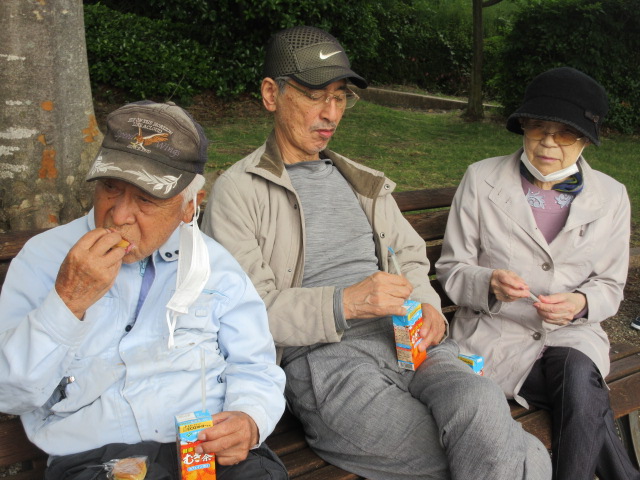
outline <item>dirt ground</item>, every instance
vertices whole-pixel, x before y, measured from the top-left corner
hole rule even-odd
[[[640,315],[640,267],[632,267],[629,271],[628,279],[624,292],[625,297],[620,306],[617,314],[601,324],[607,333],[612,344],[620,342],[632,344],[636,345],[640,345],[640,331],[630,327],[631,321]]]

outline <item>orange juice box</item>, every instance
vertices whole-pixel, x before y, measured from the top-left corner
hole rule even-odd
[[[419,335],[419,331],[423,323],[422,314],[421,303],[411,300],[406,300],[403,305],[407,308],[406,314],[402,316],[393,315],[393,320],[396,348],[399,368],[412,370],[416,370],[426,357],[426,352],[420,352],[417,347],[423,339]]]
[[[470,366],[475,373],[479,375],[484,375],[483,367],[484,369],[484,360],[482,356],[471,354],[459,354],[458,358]]]
[[[211,415],[208,410],[202,410],[175,416],[177,446],[181,477],[182,480],[216,480],[215,456],[212,454],[196,454],[195,447],[201,442],[196,439],[199,431],[213,426]]]

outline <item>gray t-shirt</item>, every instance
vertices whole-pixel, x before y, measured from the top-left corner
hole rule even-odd
[[[305,222],[306,235],[305,260],[303,287],[331,286],[346,287],[358,282],[378,271],[378,261],[376,256],[372,229],[351,187],[329,159],[287,165],[287,172],[300,199]]]

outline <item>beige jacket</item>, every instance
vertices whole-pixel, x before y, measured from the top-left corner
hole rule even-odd
[[[310,345],[340,341],[343,332],[336,330],[333,307],[334,286],[301,288],[304,268],[305,236],[304,220],[299,199],[291,184],[272,133],[265,144],[227,170],[214,182],[203,219],[203,231],[213,237],[232,253],[248,274],[267,306],[271,331],[281,359],[282,347]],[[391,194],[396,185],[380,172],[367,168],[328,150],[323,153],[331,159],[352,187],[373,229],[380,271],[389,271],[388,246],[393,246],[404,274],[414,287],[412,299],[430,304],[440,311],[440,298],[430,284],[428,274],[429,266],[424,241],[404,218]]]
[[[527,404],[517,393],[544,346],[566,346],[575,348],[591,358],[605,377],[609,371],[609,341],[600,323],[615,314],[622,299],[629,261],[630,206],[625,186],[605,174],[594,170],[580,157],[579,163],[584,179],[584,189],[573,201],[565,226],[549,246],[537,227],[533,215],[522,191],[519,168],[521,150],[512,155],[487,159],[469,166],[456,193],[448,221],[442,254],[436,265],[438,279],[451,299],[460,306],[451,327],[451,336],[461,345],[461,351],[483,355],[485,359],[485,374],[497,381],[509,397],[515,397],[522,405]],[[587,318],[579,318],[563,328],[542,322],[530,300],[524,299],[509,303],[499,303],[489,291],[490,276],[494,269],[508,269],[514,271],[526,281],[534,295],[578,291],[586,295],[588,304]]]

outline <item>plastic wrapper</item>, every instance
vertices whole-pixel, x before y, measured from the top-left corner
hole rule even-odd
[[[107,478],[110,480],[144,480],[146,476],[148,464],[147,463],[148,460],[146,456],[134,456],[121,459],[114,459],[104,464],[107,471]]]

